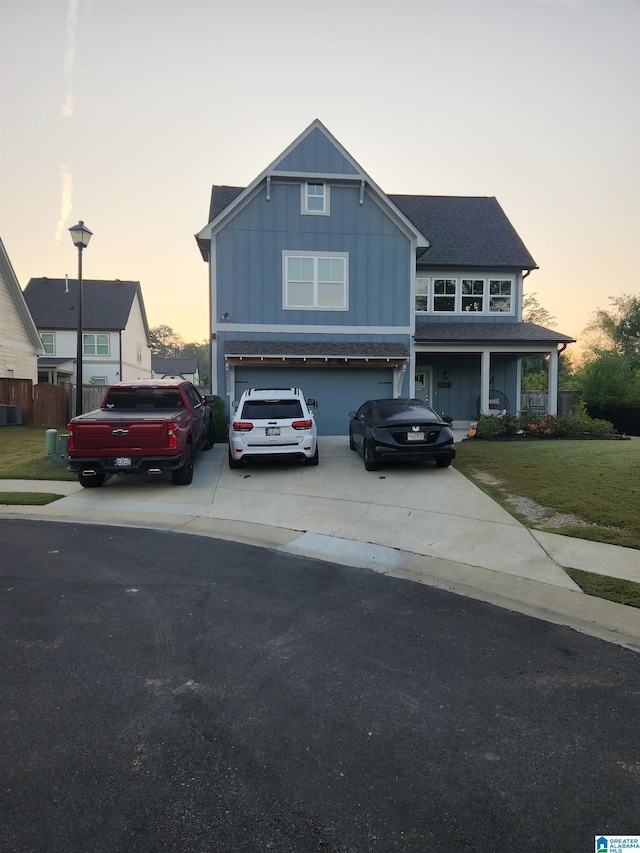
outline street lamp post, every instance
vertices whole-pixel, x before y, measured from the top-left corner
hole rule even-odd
[[[92,233],[85,225],[82,220],[78,224],[69,229],[74,244],[78,250],[78,299],[77,332],[76,375],[76,395],[75,416],[82,414],[83,360],[83,291],[82,268],[82,250],[88,246]]]

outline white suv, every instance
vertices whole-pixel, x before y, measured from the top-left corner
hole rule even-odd
[[[301,390],[296,388],[284,388],[264,389],[254,388],[243,392],[239,403],[233,402],[235,410],[229,429],[229,441],[228,462],[230,468],[242,468],[245,459],[260,457],[292,458],[304,460],[307,465],[318,465],[317,430],[313,413],[309,407],[317,405],[313,399],[306,400]]]

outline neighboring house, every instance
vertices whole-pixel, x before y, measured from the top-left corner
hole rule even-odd
[[[151,355],[149,329],[140,284],[133,281],[116,281],[83,280],[83,384],[107,385],[117,382],[151,377]],[[45,354],[38,359],[38,381],[56,384],[76,380],[78,280],[32,278],[25,289],[24,296],[42,338]]]
[[[42,343],[3,243],[0,238],[0,378],[30,379],[35,384],[37,380],[37,363],[38,355],[43,352]]]
[[[200,381],[198,360],[194,358],[164,358],[152,355],[151,359],[152,373],[152,378],[182,378],[190,381],[197,386]]]
[[[316,416],[321,434],[345,434],[350,412],[368,398],[414,396],[428,400],[438,412],[451,416],[456,427],[465,427],[481,413],[519,409],[521,358],[540,352],[549,355],[550,412],[557,412],[558,354],[573,338],[522,320],[523,282],[537,265],[494,198],[388,195],[382,191],[317,119],[246,188],[213,186],[208,225],[195,237],[210,272],[212,391],[223,397],[229,407],[247,387],[298,386],[318,401]]]

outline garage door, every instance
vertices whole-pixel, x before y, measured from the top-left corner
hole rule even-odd
[[[344,435],[348,434],[349,411],[355,410],[367,399],[384,398],[393,396],[393,368],[315,367],[252,367],[235,368],[235,400],[239,399],[243,391],[252,387],[300,387],[307,398],[312,397],[319,402],[314,414],[320,435]]]

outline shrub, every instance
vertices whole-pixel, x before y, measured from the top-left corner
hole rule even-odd
[[[207,404],[211,411],[213,416],[214,428],[214,437],[216,441],[226,441],[228,438],[228,427],[229,421],[224,409],[224,404],[223,399],[216,395],[212,401]]]
[[[560,417],[553,415],[540,415],[524,411],[519,417],[514,415],[481,415],[477,423],[476,438],[493,439],[521,435],[544,439],[553,438],[605,437],[614,434],[613,425],[608,421],[590,418],[586,412],[585,405],[581,403],[576,406],[570,416]]]

